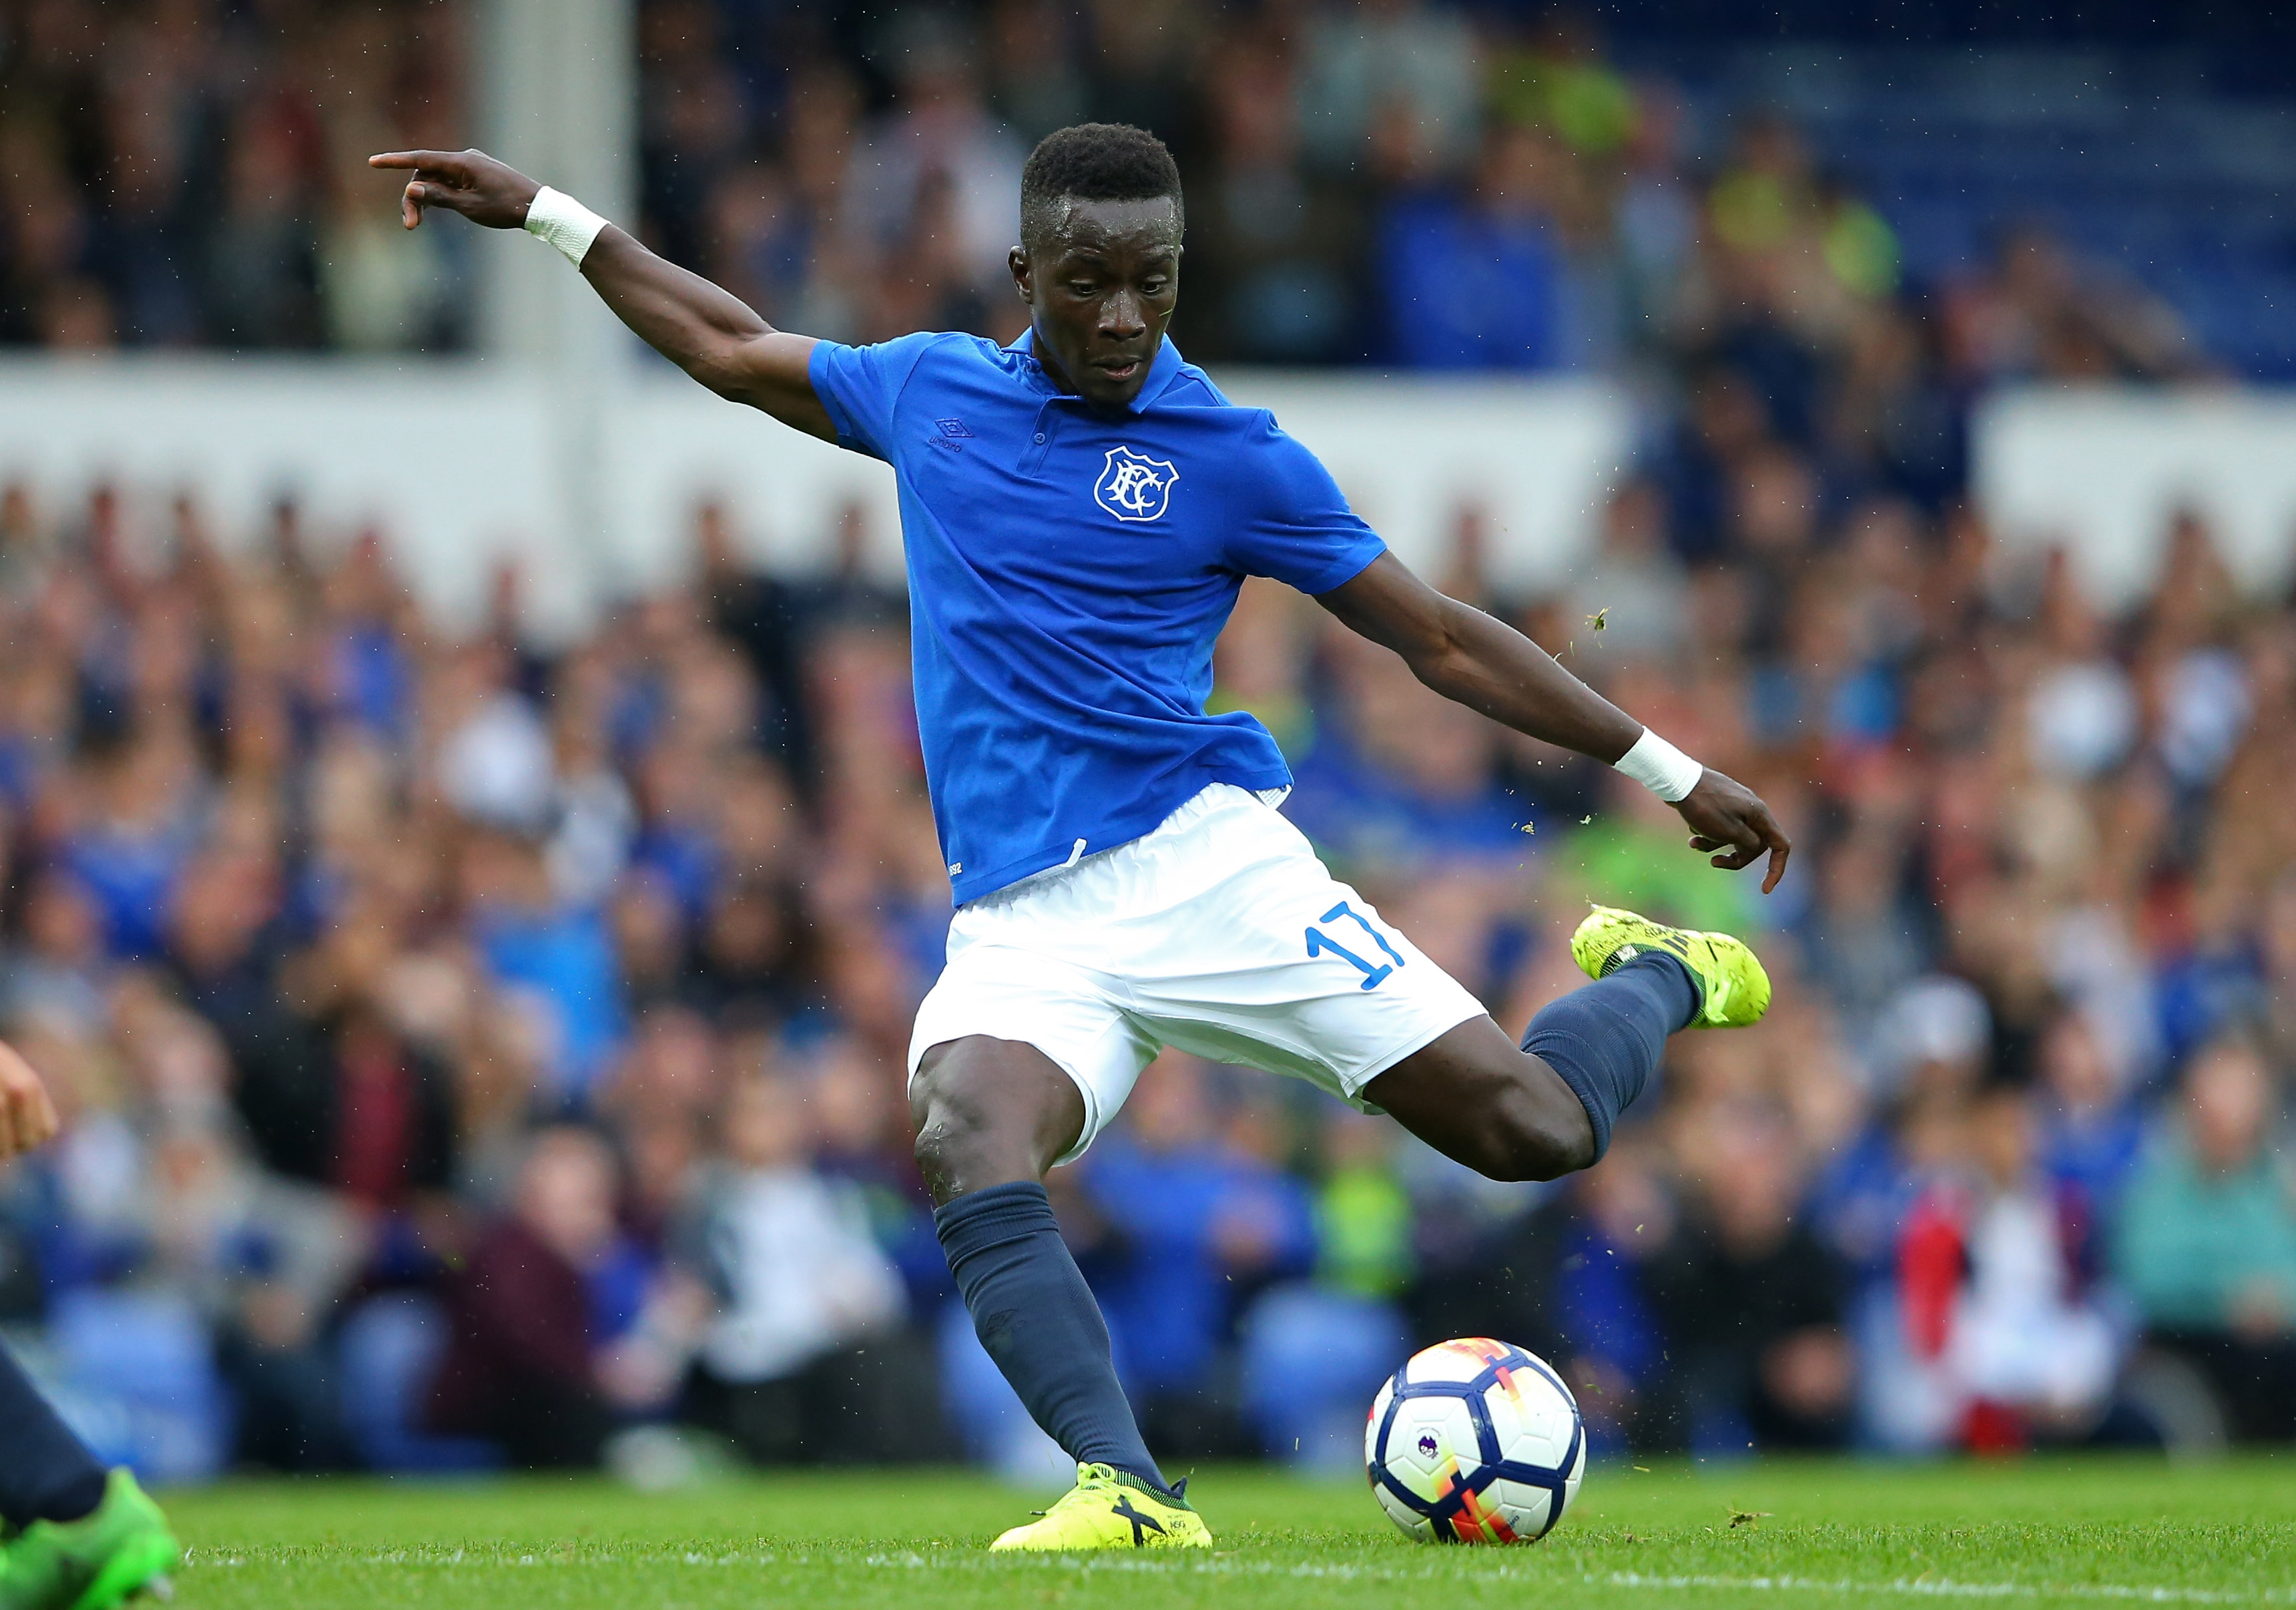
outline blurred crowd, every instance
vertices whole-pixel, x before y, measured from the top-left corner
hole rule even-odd
[[[1754,109],[1718,120],[1662,78],[1623,73],[1582,12],[1392,0],[997,0],[945,7],[790,6],[741,0],[640,0],[641,233],[655,248],[734,289],[780,326],[848,341],[948,327],[1012,338],[1022,319],[1006,273],[1022,159],[1045,132],[1085,118],[1136,122],[1160,134],[1177,154],[1189,195],[1187,287],[1174,336],[1199,361],[1428,368],[1603,370],[1660,383],[1760,303],[1794,338],[1744,355],[1772,398],[1808,390],[1807,346],[1857,369],[1867,411],[1848,426],[1926,462],[1950,398],[2000,377],[2185,376],[2209,368],[2173,310],[2115,267],[2076,260],[2044,233],[2005,219],[1995,255],[1902,307],[1899,242],[1884,216],[1814,159],[1786,120]],[[399,230],[388,185],[362,165],[373,150],[471,144],[468,0],[0,0],[0,345],[411,350],[471,345],[471,233]]]
[[[1308,1088],[1168,1053],[1054,1195],[1160,1450],[1349,1464],[1369,1391],[1411,1344],[1461,1333],[1507,1335],[1562,1364],[1604,1449],[1995,1449],[2093,1442],[2199,1448],[2296,1434],[2296,1187],[2281,1133],[2296,1066],[2296,823],[2276,788],[2296,771],[2296,612],[2238,595],[2197,517],[2177,522],[2156,590],[2121,619],[2100,618],[2065,558],[2015,563],[1962,507],[1827,492],[1810,455],[1766,431],[1715,465],[1725,515],[1697,540],[1655,465],[1616,491],[1601,545],[1556,596],[1510,599],[1486,585],[1471,510],[1445,586],[1513,620],[1650,722],[1766,793],[1800,846],[1776,895],[1708,868],[1644,790],[1447,704],[1288,590],[1251,582],[1218,653],[1218,706],[1257,711],[1295,760],[1292,814],[1347,877],[1511,1024],[1578,981],[1563,937],[1590,896],[1755,936],[1779,989],[1759,1029],[1682,1038],[1601,1168],[1553,1187],[1491,1185]],[[954,1301],[912,1159],[901,1056],[949,918],[909,706],[901,596],[870,581],[857,514],[821,575],[768,579],[743,568],[734,511],[698,512],[693,577],[548,655],[521,639],[509,578],[491,628],[454,641],[417,616],[373,533],[310,532],[290,501],[264,530],[219,544],[193,497],[51,506],[22,482],[0,490],[0,1026],[53,1084],[71,1119],[65,1139],[0,1174],[0,1322],[106,1450],[179,1475],[231,1465],[449,1469],[613,1460],[667,1481],[713,1447],[766,1461],[973,1456],[1025,1475],[1048,1458]]]
[[[0,0],[0,344],[81,350],[127,346],[242,349],[434,349],[466,344],[470,279],[463,231],[400,231],[384,185],[364,164],[372,151],[470,144],[464,91],[467,4],[447,0]]]
[[[1051,1185],[1158,1451],[1352,1465],[1370,1392],[1414,1343],[1492,1333],[1562,1367],[1603,1450],[2212,1445],[2296,1436],[2296,1185],[2283,1133],[2296,1067],[2296,604],[2241,593],[2198,513],[2177,520],[2149,595],[2101,614],[2071,558],[2005,552],[1964,500],[1964,413],[1984,384],[2029,374],[2176,379],[2210,367],[2161,306],[2026,232],[1964,281],[1907,291],[1889,227],[1772,116],[1693,131],[1663,85],[1622,78],[1567,18],[1516,29],[1396,0],[1352,6],[1005,4],[858,29],[779,8],[657,0],[644,7],[646,231],[794,328],[856,339],[938,324],[1013,333],[999,273],[1027,141],[1079,115],[1127,118],[1168,134],[1190,178],[1187,292],[1176,333],[1192,358],[1615,368],[1641,381],[1655,427],[1565,587],[1514,597],[1488,579],[1487,511],[1462,507],[1441,586],[1510,620],[1652,726],[1769,798],[1799,846],[1775,896],[1708,868],[1644,790],[1448,706],[1280,587],[1250,583],[1218,651],[1216,707],[1258,714],[1299,772],[1288,812],[1387,916],[1514,1026],[1578,978],[1562,940],[1590,897],[1755,937],[1779,989],[1762,1027],[1682,1038],[1601,1168],[1554,1187],[1493,1186],[1305,1088],[1167,1054],[1115,1128]],[[900,1062],[950,915],[913,730],[903,597],[873,581],[865,521],[849,513],[819,574],[753,573],[734,508],[697,510],[691,578],[546,653],[520,633],[514,577],[483,630],[445,637],[412,606],[380,533],[311,529],[290,499],[260,531],[211,531],[196,492],[13,483],[0,505],[0,1027],[53,1081],[74,1120],[64,1141],[0,1174],[0,1324],[105,1451],[180,1476],[235,1465],[435,1470],[611,1460],[636,1480],[672,1480],[718,1448],[761,1462],[972,1457],[1023,1475],[1053,1465],[954,1302],[912,1161]],[[336,328],[329,242],[373,222],[334,191],[338,149],[460,139],[412,52],[450,39],[447,8],[68,4],[8,5],[6,152],[8,253],[11,334],[205,341],[240,290],[292,282],[313,341]],[[166,122],[179,231],[120,251],[125,143]],[[222,242],[293,237],[294,275],[201,276]],[[196,207],[203,148],[266,172]],[[231,232],[253,195],[293,230]]]
[[[1658,380],[1755,302],[1775,314],[1793,340],[1752,356],[1772,391],[1806,384],[1797,345],[1835,350],[1862,371],[1878,416],[1858,423],[1918,454],[1935,426],[1936,394],[2012,376],[2177,376],[2205,367],[2174,312],[2120,274],[2073,260],[2042,232],[2005,226],[1993,262],[1927,292],[1929,316],[1895,314],[1902,275],[1896,234],[1841,176],[1823,170],[1787,121],[1755,109],[1719,123],[1701,116],[1674,85],[1614,67],[1587,13],[1565,7],[1439,6],[1422,0],[988,0],[976,6],[842,12],[709,0],[648,0],[642,9],[644,231],[655,248],[735,289],[778,325],[843,341],[880,340],[925,326],[1013,338],[1023,324],[1004,260],[1017,229],[1017,175],[1033,142],[1075,120],[1110,119],[1151,127],[1175,150],[1187,193],[1185,292],[1172,334],[1196,361],[1458,369],[1592,369]]]

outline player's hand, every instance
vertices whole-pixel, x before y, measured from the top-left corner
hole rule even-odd
[[[1693,832],[1689,842],[1695,850],[1712,852],[1710,864],[1720,869],[1740,870],[1767,852],[1770,860],[1761,890],[1766,894],[1775,890],[1784,873],[1792,846],[1766,804],[1750,790],[1712,768],[1706,768],[1694,790],[1674,806]]]
[[[0,1042],[0,1161],[35,1148],[53,1138],[60,1126],[56,1110],[37,1072],[12,1048]]]
[[[402,193],[402,221],[407,229],[418,227],[424,209],[436,207],[456,212],[486,227],[507,229],[521,227],[540,185],[508,165],[473,149],[456,152],[422,151],[379,153],[367,159],[372,168],[412,170],[414,176]]]

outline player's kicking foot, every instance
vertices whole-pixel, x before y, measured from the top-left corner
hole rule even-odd
[[[1644,952],[1654,949],[1673,955],[1688,967],[1699,985],[1703,1005],[1690,1027],[1737,1027],[1759,1022],[1771,1002],[1771,983],[1760,962],[1742,941],[1728,934],[1685,930],[1660,924],[1633,912],[1596,905],[1577,928],[1570,941],[1574,960],[1590,977],[1600,978]]]
[[[177,1564],[180,1549],[160,1510],[125,1469],[113,1470],[103,1499],[91,1514],[72,1523],[36,1522],[0,1548],[0,1610],[108,1610],[147,1591],[165,1597],[172,1590],[167,1575]]]
[[[1004,1532],[991,1546],[992,1551],[1054,1551],[1144,1548],[1211,1548],[1212,1540],[1201,1517],[1178,1493],[1167,1497],[1137,1477],[1105,1465],[1080,1464],[1076,1486],[1035,1522]]]

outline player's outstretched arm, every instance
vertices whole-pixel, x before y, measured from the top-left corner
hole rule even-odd
[[[1318,602],[1352,630],[1398,653],[1424,685],[1516,730],[1611,765],[1620,761],[1644,735],[1642,726],[1575,677],[1523,635],[1484,612],[1439,593],[1388,553],[1343,586],[1318,596]],[[1713,866],[1736,871],[1766,854],[1770,858],[1762,890],[1774,890],[1784,869],[1792,846],[1767,808],[1753,793],[1711,768],[1705,768],[1687,793],[1673,802],[1693,831],[1692,847],[1710,853]]]
[[[798,429],[834,440],[834,429],[809,380],[810,338],[775,331],[758,314],[727,292],[652,253],[625,231],[608,223],[581,256],[579,269],[611,310],[646,342],[720,396],[754,407]],[[370,167],[412,172],[401,197],[404,226],[416,228],[430,208],[442,208],[489,228],[521,229],[542,185],[514,168],[474,149],[457,152],[422,151],[381,153],[369,158]]]
[[[58,1113],[37,1072],[11,1047],[0,1041],[0,1162],[40,1146],[54,1136],[59,1127]]]

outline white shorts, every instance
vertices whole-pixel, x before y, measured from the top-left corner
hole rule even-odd
[[[992,893],[958,908],[949,932],[947,968],[918,1010],[909,1055],[910,1081],[930,1047],[976,1034],[1030,1044],[1074,1079],[1086,1108],[1083,1132],[1062,1162],[1079,1155],[1122,1107],[1140,1073],[1165,1045],[1212,1059],[1303,1078],[1358,1105],[1365,1083],[1456,1025],[1484,1014],[1482,1006],[1322,865],[1304,836],[1268,802],[1233,784],[1213,784],[1142,838]]]

